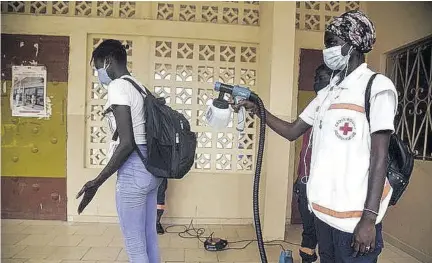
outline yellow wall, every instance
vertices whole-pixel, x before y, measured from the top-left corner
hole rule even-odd
[[[430,202],[430,187],[432,184],[432,162],[416,161],[410,185],[401,200],[396,206],[391,208],[386,216],[384,228],[388,241],[425,262],[432,262],[432,202]],[[378,71],[385,72],[386,61],[385,54],[386,53],[432,34],[432,2],[367,2],[368,14],[375,24],[377,32],[377,41],[374,49],[368,57],[368,61],[371,67]]]
[[[9,101],[12,82],[6,81],[7,93],[2,96],[2,150],[3,154],[1,175],[12,177],[16,176],[23,177],[41,177],[66,178],[66,160],[65,156],[66,150],[66,116],[65,111],[66,107],[67,87],[67,83],[51,82],[47,82],[47,96],[51,98],[52,110],[51,108],[52,115],[47,119],[11,117],[11,110]]]

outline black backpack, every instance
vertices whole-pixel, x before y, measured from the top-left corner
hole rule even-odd
[[[414,164],[414,155],[410,149],[401,139],[395,132],[390,137],[389,147],[388,154],[388,166],[387,177],[391,186],[393,189],[393,193],[391,197],[389,205],[395,205],[398,201],[406,189],[409,183],[413,168]],[[366,117],[370,125],[370,105],[371,89],[373,81],[378,74],[376,73],[372,75],[367,85],[365,96],[365,105]]]
[[[141,152],[135,143],[135,149],[149,172],[158,177],[172,179],[181,179],[188,173],[194,163],[197,141],[195,133],[191,131],[189,121],[180,113],[167,106],[164,98],[157,98],[145,87],[145,93],[140,86],[131,79],[127,77],[123,79],[131,83],[141,94],[145,95],[144,100],[144,108],[147,145],[147,151],[148,155],[146,159]],[[119,135],[116,131],[113,139]]]

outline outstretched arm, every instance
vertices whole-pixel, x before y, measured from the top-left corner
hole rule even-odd
[[[305,133],[311,126],[301,118],[299,118],[292,123],[283,120],[273,115],[273,114],[266,110],[266,124],[274,131],[281,136],[291,141],[295,140]],[[236,112],[242,106],[256,114],[258,111],[257,105],[252,102],[247,100],[244,100],[240,102],[232,105],[233,108]],[[313,113],[308,113],[316,106],[314,106],[317,102],[314,100],[307,108],[302,114],[306,116],[302,118],[308,119],[311,124],[313,121]]]
[[[266,112],[266,122],[269,127],[278,134],[283,137],[289,140],[289,141],[293,141],[295,140],[305,133],[311,126],[299,118],[297,119],[292,123],[282,120],[271,113],[267,111]]]

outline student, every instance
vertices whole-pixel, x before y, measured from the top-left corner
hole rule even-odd
[[[365,54],[372,50],[376,37],[374,25],[361,11],[350,11],[334,19],[326,29],[324,39],[325,48],[323,52],[325,64],[334,71],[340,70],[338,82],[323,89],[293,123],[282,121],[267,111],[267,123],[275,132],[292,142],[312,127],[313,131],[312,156],[309,179],[307,185],[307,195],[309,206],[314,214],[321,263],[375,263],[383,248],[382,227],[381,222],[385,214],[392,194],[392,190],[386,178],[389,139],[394,129],[393,123],[397,105],[397,94],[393,83],[386,76],[378,75],[373,82],[370,103],[370,126],[365,115],[365,92],[367,84],[374,73],[365,62]],[[244,106],[249,109],[256,110],[256,106],[247,100],[234,107]]]
[[[126,250],[131,263],[140,263],[144,262],[159,263],[160,259],[156,229],[156,206],[157,190],[161,179],[154,176],[148,171],[134,148],[135,143],[144,156],[147,155],[144,113],[143,112],[143,96],[125,78],[131,79],[142,87],[138,80],[132,77],[127,69],[127,59],[126,48],[118,40],[105,40],[93,51],[92,60],[97,71],[101,84],[107,85],[108,97],[105,107],[105,112],[111,132],[117,131],[119,136],[116,141],[112,142],[109,153],[111,156],[106,166],[96,178],[86,183],[76,197],[84,195],[78,208],[79,215],[93,198],[101,185],[113,174],[118,171],[116,190],[116,202],[120,225],[125,241]]]
[[[161,235],[165,233],[165,231],[160,221],[163,214],[165,210],[165,198],[166,192],[168,185],[168,180],[164,177],[158,189],[157,196],[157,218],[156,227],[157,233]]]
[[[298,207],[302,221],[303,229],[301,247],[299,251],[303,263],[309,263],[317,261],[317,257],[315,249],[317,244],[316,232],[314,222],[314,215],[309,211],[306,193],[306,184],[308,180],[310,167],[311,155],[312,151],[311,146],[312,139],[310,135],[312,129],[308,129],[303,135],[303,140],[298,169],[298,176],[294,186],[294,190],[298,198]],[[315,77],[314,90],[316,94],[328,85],[332,74],[332,70],[328,68],[324,63],[315,70]]]

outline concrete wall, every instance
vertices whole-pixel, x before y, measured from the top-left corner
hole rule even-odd
[[[420,161],[416,161],[411,182],[405,194],[398,205],[390,209],[386,217],[384,224],[384,229],[388,241],[405,251],[415,256],[423,262],[432,262],[432,203],[430,200],[430,187],[432,184],[432,162]],[[374,49],[368,57],[368,63],[374,69],[385,73],[386,58],[384,54],[432,34],[432,3],[428,2],[367,2],[368,14],[375,24],[377,32],[377,41]]]

